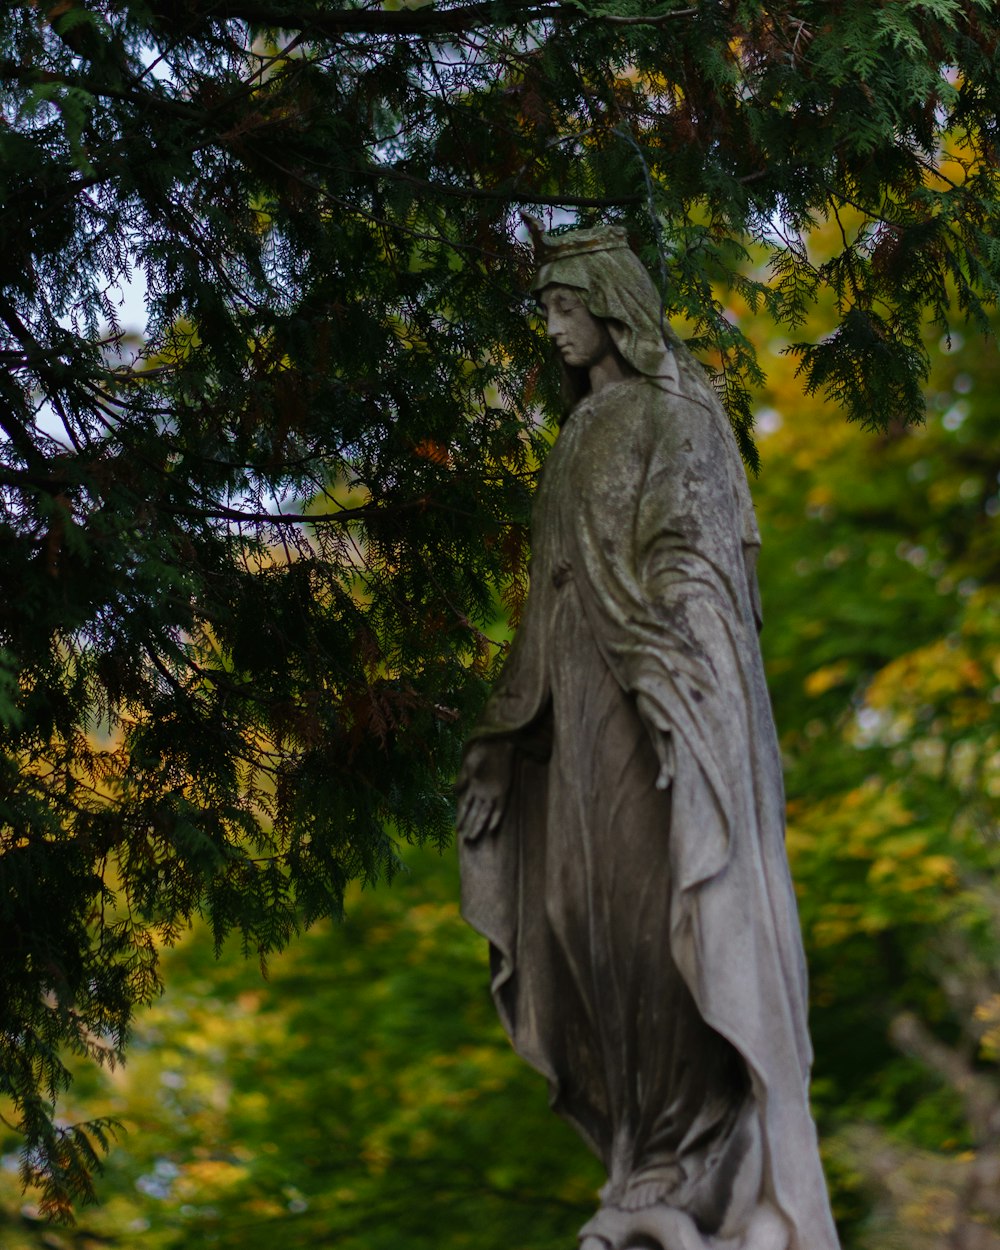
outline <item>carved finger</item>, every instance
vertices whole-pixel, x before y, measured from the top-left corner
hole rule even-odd
[[[672,781],[674,773],[674,756],[672,738],[669,733],[658,732],[654,740],[655,747],[660,767],[655,785],[658,790],[666,790]]]
[[[480,819],[480,833],[486,833],[491,831],[493,827],[493,819],[496,808],[496,804],[494,799],[487,797],[483,801]]]
[[[466,797],[456,824],[462,835],[467,840],[473,840],[479,836],[482,831],[482,801],[474,791],[470,791]]]
[[[497,799],[493,803],[486,829],[486,832],[491,833],[495,832],[499,827],[503,814],[505,804],[501,800]]]
[[[472,796],[470,802],[465,821],[463,823],[463,835],[467,841],[474,841],[482,834],[485,822],[484,804],[482,799],[476,796]]]

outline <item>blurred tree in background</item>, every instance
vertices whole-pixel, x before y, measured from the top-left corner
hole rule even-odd
[[[19,1168],[52,1214],[86,1194],[109,1122],[55,1123],[54,1101],[69,1079],[65,1048],[104,1062],[123,1052],[135,1008],[158,993],[161,955],[196,915],[262,960],[310,922],[340,914],[347,885],[393,875],[402,841],[446,841],[456,752],[499,652],[487,635],[501,591],[515,614],[524,587],[527,504],[555,399],[538,331],[524,316],[529,257],[514,233],[516,207],[624,221],[661,282],[666,306],[709,359],[750,463],[750,388],[763,378],[752,346],[718,292],[782,327],[806,384],[891,441],[922,412],[925,317],[986,319],[1000,275],[996,146],[1000,105],[1000,49],[988,0],[646,3],[519,0],[406,7],[269,0],[44,0],[0,11],[0,524],[4,553],[0,621],[0,1089],[24,1143]],[[856,652],[835,633],[817,640],[805,680],[808,720],[785,716],[809,931],[859,952],[847,969],[889,956],[894,925],[946,927],[922,885],[880,912],[860,896],[880,870],[845,833],[833,900],[812,885],[848,801],[930,824],[913,869],[965,917],[969,952],[986,942],[986,914],[964,910],[980,873],[972,803],[946,819],[963,791],[950,762],[989,749],[988,726],[960,722],[960,694],[945,683],[929,718],[905,702],[935,651],[906,671],[889,668],[919,633],[963,681],[988,681],[989,603],[986,588],[950,617],[946,594],[925,623],[874,615]],[[150,302],[144,342],[132,350],[117,326],[117,292],[139,272]],[[884,978],[883,1006],[917,990],[917,954],[907,942]],[[802,467],[801,491],[830,490],[839,527],[864,496]],[[899,779],[873,799],[852,764],[884,757]],[[944,953],[934,1022],[958,1035],[968,1022],[948,993]],[[831,455],[842,435],[829,423],[794,425],[815,456]],[[823,748],[829,820],[798,784]],[[995,1003],[984,981],[969,1018],[988,1040]],[[986,559],[980,551],[935,553],[917,530],[904,541],[936,562]],[[847,682],[866,703],[842,725],[829,713]],[[810,249],[809,231],[821,220],[840,231],[821,261]],[[916,1016],[895,1021],[910,1051],[930,1057]],[[808,652],[786,641],[790,684]],[[903,756],[911,749],[924,772],[924,799]],[[822,328],[805,321],[817,297],[829,306]],[[968,864],[948,846],[966,836]],[[339,1039],[347,1001],[328,1026]],[[830,1089],[845,1096],[832,1058]]]
[[[927,425],[865,442],[818,410],[813,439],[787,416],[797,399],[786,391],[772,398],[786,420],[764,444],[773,472],[762,475],[758,499],[768,525],[765,652],[785,757],[789,807],[789,845],[812,976],[812,1032],[818,1056],[814,1103],[831,1140],[830,1173],[845,1217],[857,1201],[858,1245],[913,1250],[996,1250],[1000,1245],[1000,804],[1000,620],[1000,452],[995,435],[1000,406],[1000,371],[995,350],[956,336],[939,341]]]
[[[927,424],[912,430],[897,424],[870,440],[837,423],[829,406],[802,404],[789,374],[776,370],[761,421],[766,465],[755,492],[764,532],[765,655],[783,750],[789,803],[789,844],[812,978],[812,1031],[817,1053],[814,1099],[827,1146],[827,1163],[846,1246],[918,1250],[996,1250],[1000,1245],[1000,1082],[997,1071],[1000,946],[1000,781],[1000,668],[996,659],[1000,609],[996,519],[1000,511],[1000,458],[995,439],[1000,371],[993,344],[927,331],[933,363]],[[818,309],[811,329],[829,325],[829,310]],[[820,233],[812,240],[820,253],[830,242]]]

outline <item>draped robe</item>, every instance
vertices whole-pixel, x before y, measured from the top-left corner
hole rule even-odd
[[[809,1043],[804,960],[784,846],[784,800],[778,751],[757,636],[760,621],[754,568],[758,537],[746,480],[727,420],[687,356],[675,380],[632,378],[585,398],[569,416],[546,463],[535,504],[530,587],[521,625],[475,738],[515,746],[513,780],[500,828],[461,845],[464,916],[490,941],[495,1005],[517,1051],[549,1079],[553,1106],[572,1123],[609,1170],[602,1210],[588,1228],[611,1244],[750,1250],[837,1250],[808,1102]],[[655,731],[670,741],[672,780],[666,791],[656,789]]]

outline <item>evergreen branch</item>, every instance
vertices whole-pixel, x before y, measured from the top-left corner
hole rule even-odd
[[[467,516],[474,514],[442,505],[424,497],[417,500],[390,506],[385,504],[368,504],[353,508],[345,508],[337,512],[315,513],[286,513],[252,512],[213,504],[203,508],[176,504],[158,504],[159,510],[178,515],[187,515],[200,518],[228,520],[252,524],[297,525],[305,523],[348,523],[353,521],[370,519],[374,517],[432,509]]]
[[[292,11],[283,7],[229,0],[212,7],[212,17],[241,20],[257,28],[314,32],[330,37],[348,34],[418,35],[457,34],[483,27],[521,25],[544,20],[566,20],[583,16],[573,6],[561,3],[538,3],[534,0],[500,6],[491,0],[449,9],[432,7],[414,10],[378,11],[351,8],[317,11]]]
[[[419,188],[427,192],[451,198],[498,202],[512,204],[526,204],[576,208],[610,208],[642,203],[646,197],[641,193],[631,193],[626,195],[594,197],[543,193],[527,188],[514,187],[509,189],[456,186],[417,177],[404,171],[384,166],[363,168],[356,172],[364,176],[405,183]]]
[[[541,3],[531,0],[527,3],[499,5],[492,1],[447,9],[430,7],[414,10],[379,11],[352,9],[305,13],[234,1],[214,8],[212,16],[218,16],[221,10],[228,17],[271,29],[317,32],[326,36],[357,34],[415,35],[458,34],[485,27],[500,28],[542,21],[595,20],[618,26],[659,27],[675,19],[696,16],[698,7],[678,9],[663,14],[630,16],[588,11],[581,6],[569,3]]]

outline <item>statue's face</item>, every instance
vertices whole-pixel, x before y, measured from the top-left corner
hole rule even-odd
[[[565,363],[570,366],[589,369],[598,364],[614,351],[613,341],[605,323],[591,314],[584,303],[578,290],[569,286],[550,285],[543,288],[539,295],[539,304],[546,318],[548,333]]]

